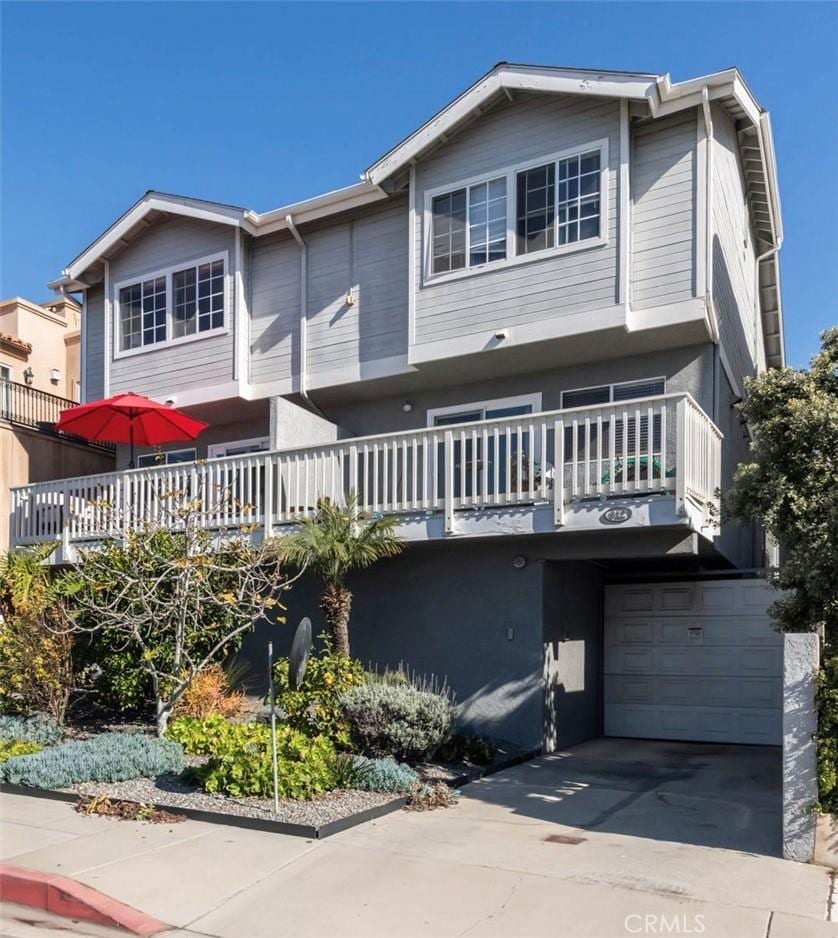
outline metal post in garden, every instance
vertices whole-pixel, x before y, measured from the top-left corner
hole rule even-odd
[[[274,809],[275,816],[279,814],[277,753],[276,736],[276,718],[275,695],[274,673],[273,664],[273,642],[268,642],[268,651],[269,689],[270,708],[271,730],[272,767],[273,779]]]

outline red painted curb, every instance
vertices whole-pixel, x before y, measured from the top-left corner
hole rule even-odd
[[[45,873],[6,865],[0,865],[0,900],[41,909],[56,915],[120,928],[138,936],[151,936],[167,929],[168,925],[142,913],[92,888],[60,874]]]

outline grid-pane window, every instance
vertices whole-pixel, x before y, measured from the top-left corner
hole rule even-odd
[[[570,244],[583,240],[599,237],[600,231],[600,154],[598,150],[560,160],[558,164],[559,177],[558,194],[558,245]]]
[[[173,315],[173,337],[177,338],[196,333],[196,303],[197,299],[196,276],[196,268],[191,268],[177,272],[173,276],[173,292],[174,296]]]
[[[125,351],[166,341],[166,277],[159,277],[121,288],[119,292],[120,326],[120,350]]]
[[[497,179],[473,185],[469,189],[468,219],[469,223],[469,266],[476,266],[506,258],[506,179],[502,177]]]
[[[198,331],[201,332],[223,327],[224,322],[224,264],[222,259],[198,266]]]
[[[517,173],[517,253],[521,255],[553,247],[555,243],[555,164],[554,163]]]
[[[175,272],[173,276],[174,303],[173,308],[173,325],[174,337],[177,338],[222,327],[224,323],[224,263],[221,259],[212,262]]]
[[[434,198],[432,205],[433,218],[432,223],[432,272],[436,274],[462,269],[466,266],[466,246],[467,212],[466,208],[467,194],[464,188]]]

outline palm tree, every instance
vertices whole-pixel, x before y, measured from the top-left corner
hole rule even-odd
[[[324,581],[325,587],[321,603],[336,652],[349,656],[349,636],[348,627],[352,595],[346,584],[346,576],[351,570],[367,568],[382,559],[395,556],[403,550],[403,543],[394,533],[396,519],[388,516],[371,518],[358,512],[357,497],[353,494],[343,508],[326,498],[319,500],[315,517],[299,520],[297,530],[283,539],[280,544],[281,557],[297,567],[310,569]]]

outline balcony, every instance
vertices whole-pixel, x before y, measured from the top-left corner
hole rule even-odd
[[[111,473],[17,487],[11,491],[11,540],[17,546],[56,539],[61,545],[56,558],[71,562],[80,547],[92,546],[128,527],[177,523],[170,508],[176,495],[196,501],[199,524],[222,535],[244,531],[255,537],[281,533],[300,518],[312,516],[321,498],[343,501],[354,492],[364,513],[396,515],[402,538],[418,540],[678,524],[709,535],[713,527],[720,479],[722,434],[688,394],[670,394],[647,399],[343,440],[330,444]]]
[[[5,421],[13,425],[55,435],[57,437],[111,452],[115,452],[115,447],[108,444],[92,444],[76,436],[55,431],[55,425],[63,410],[76,406],[76,402],[33,387],[0,377],[0,421]]]

